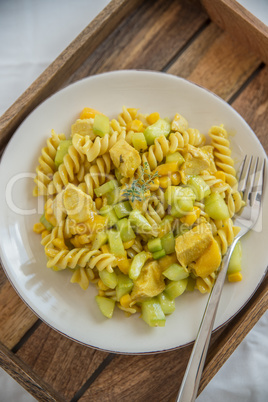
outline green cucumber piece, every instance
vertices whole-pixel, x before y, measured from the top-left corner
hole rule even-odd
[[[119,274],[117,277],[116,296],[117,301],[120,301],[121,297],[131,292],[133,285],[133,281],[127,276],[123,274]]]
[[[141,317],[149,326],[154,327],[158,326],[163,327],[165,326],[166,319],[165,315],[157,298],[153,298],[146,300],[141,303]]]
[[[187,182],[187,185],[191,187],[193,190],[195,194],[196,198],[197,201],[201,201],[211,193],[210,187],[208,185],[203,179],[202,177],[198,176],[191,176]]]
[[[183,267],[178,264],[175,263],[171,265],[164,271],[162,273],[165,277],[172,281],[176,281],[184,279],[188,277],[189,275],[189,274]]]
[[[161,258],[165,256],[166,254],[165,250],[163,249],[159,250],[161,251],[157,251],[153,253],[152,254],[153,258],[156,260]]]
[[[135,227],[136,231],[139,233],[150,233],[153,231],[152,227],[146,218],[142,215],[140,211],[135,209],[130,213],[129,218],[131,225]]]
[[[119,203],[115,205],[114,206],[114,210],[118,218],[121,219],[129,215],[132,210],[132,208],[129,202],[130,201],[124,201]]]
[[[106,205],[108,206],[104,206],[99,210],[99,214],[103,216],[108,217],[108,223],[110,227],[114,225],[118,222],[118,219],[114,211],[112,206],[110,206]]]
[[[135,149],[140,152],[141,151],[145,151],[147,148],[147,144],[145,136],[142,132],[135,132],[137,133],[133,133],[132,138],[132,143]]]
[[[149,240],[147,245],[150,252],[154,253],[158,251],[162,250],[163,247],[162,246],[161,239],[160,238],[157,238]]]
[[[113,254],[116,256],[121,256],[125,255],[125,251],[123,243],[119,232],[114,230],[109,230],[108,233],[108,239],[111,252]]]
[[[45,215],[44,213],[40,218],[40,223],[42,223],[48,231],[51,231],[54,227],[51,223],[46,220]]]
[[[99,296],[95,296],[95,299],[100,310],[104,316],[108,318],[112,318],[113,313],[115,305],[115,300],[107,298],[108,297]]]
[[[228,207],[226,204],[224,200],[218,192],[214,192],[207,196],[204,201],[205,209],[205,211],[209,217],[216,220],[222,220],[230,218],[229,213]]]
[[[169,135],[171,128],[170,122],[164,119],[158,119],[155,123],[149,126],[145,129],[144,134],[146,141],[148,145],[153,145],[156,138],[161,137],[159,136],[164,135],[166,137]]]
[[[99,187],[98,187],[95,189],[94,190],[96,197],[100,197],[111,191],[114,191],[118,185],[117,181],[116,180],[112,180],[110,181],[105,183]]]
[[[161,242],[162,246],[165,251],[166,254],[173,254],[171,253],[175,252],[175,239],[172,231],[168,233],[161,238]]]
[[[174,162],[178,162],[179,167],[185,160],[183,156],[178,152],[173,152],[175,153],[169,154],[166,156],[166,163]]]
[[[107,116],[99,114],[96,114],[94,118],[93,127],[93,131],[95,135],[102,137],[104,137],[104,135],[109,133],[110,129],[109,119]]]
[[[120,219],[116,224],[117,228],[120,233],[121,238],[123,242],[127,242],[134,239],[136,237],[135,233],[132,228],[128,219],[126,218],[122,218],[124,219]]]
[[[240,272],[242,268],[242,246],[241,241],[238,241],[234,249],[230,259],[229,265],[227,270],[227,274],[229,275],[238,272]]]
[[[68,153],[68,150],[69,148],[72,144],[72,140],[61,140],[59,144],[57,148],[57,149],[54,161],[56,166],[59,167],[59,165],[63,163],[64,156]]]
[[[97,233],[94,240],[92,244],[92,250],[96,250],[100,249],[103,245],[107,243],[108,239],[108,236],[106,232],[102,231],[98,232]]]
[[[157,296],[159,302],[164,313],[165,314],[172,314],[175,310],[175,301],[170,299],[162,292],[162,293]]]
[[[132,280],[136,280],[139,276],[142,268],[147,260],[151,255],[151,254],[144,251],[142,251],[134,256],[134,257],[131,264],[128,275]]]
[[[99,276],[102,281],[108,288],[113,289],[117,286],[117,276],[115,272],[109,272],[105,269],[101,271],[99,271]]]
[[[172,281],[168,283],[164,291],[164,292],[170,299],[174,299],[182,294],[186,290],[188,279],[186,278],[181,280],[176,281]]]

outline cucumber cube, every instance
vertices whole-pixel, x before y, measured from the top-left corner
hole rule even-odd
[[[40,223],[42,223],[48,231],[51,231],[52,230],[54,226],[49,222],[47,220],[45,217],[45,214],[43,214],[40,219]]]
[[[176,281],[171,281],[166,287],[164,291],[164,292],[170,299],[174,299],[182,294],[186,290],[188,279],[186,279],[188,278]]]
[[[156,260],[161,258],[165,256],[166,254],[164,249],[159,250],[161,251],[157,251],[152,254],[153,258]]]
[[[106,297],[100,296],[96,296],[95,299],[97,303],[100,310],[104,316],[108,318],[112,318],[113,313],[115,305],[115,301]]]
[[[99,274],[100,278],[105,285],[111,289],[115,289],[115,288],[117,284],[117,276],[113,270],[113,272],[109,272],[105,269],[101,271],[99,271]]]
[[[132,208],[129,202],[128,201],[124,201],[115,205],[114,208],[116,214],[119,219],[123,218],[129,215],[132,210]]]
[[[164,313],[165,314],[170,314],[174,312],[175,310],[175,301],[170,299],[162,292],[162,293],[157,296],[159,302]]]
[[[99,114],[96,114],[94,118],[93,127],[93,131],[95,135],[102,137],[104,137],[104,135],[109,133],[110,129],[109,119],[107,116]]]
[[[128,219],[126,218],[124,218],[117,221],[116,225],[120,233],[122,241],[125,242],[127,242],[134,239],[136,237],[135,233],[132,228]]]
[[[54,161],[56,166],[59,167],[59,165],[63,163],[64,156],[68,153],[68,150],[69,148],[72,144],[72,140],[61,140],[59,144],[57,148],[57,149]]]
[[[108,236],[106,232],[100,231],[102,232],[97,232],[97,233],[94,240],[92,244],[92,250],[97,250],[105,244],[106,244],[108,240]]]
[[[166,138],[170,132],[171,128],[170,124],[167,120],[163,119],[158,119],[155,123],[149,126],[145,129],[144,134],[146,141],[148,145],[153,145],[156,138],[161,137],[159,136],[164,135]]]
[[[175,252],[175,239],[172,231],[168,233],[161,238],[161,242],[162,246],[165,251],[166,254],[173,254],[171,253]]]
[[[112,180],[110,181],[105,183],[99,187],[98,187],[95,189],[94,190],[96,196],[99,197],[100,197],[111,191],[115,190],[118,185],[116,180]]]
[[[205,207],[205,212],[208,214],[210,218],[217,220],[221,220],[228,219],[229,217],[229,211],[227,206],[224,200],[218,192],[214,192],[207,196],[204,201]]]
[[[184,279],[188,277],[189,275],[189,274],[183,267],[178,264],[175,263],[171,265],[164,271],[163,270],[163,275],[167,278],[172,281],[176,281]]]
[[[157,238],[149,240],[147,246],[148,244],[148,247],[149,251],[153,253],[158,251],[162,250],[163,247],[162,246],[161,239],[160,238]]]
[[[165,326],[165,324],[166,320],[165,315],[157,298],[153,298],[146,300],[141,303],[141,310],[142,312],[141,316],[144,321],[150,326],[152,327],[161,326],[161,327]]]
[[[133,281],[127,276],[123,274],[119,274],[117,277],[116,296],[117,301],[120,301],[121,297],[131,292],[133,285]]]

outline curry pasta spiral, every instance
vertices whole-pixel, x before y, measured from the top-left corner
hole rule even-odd
[[[75,248],[71,250],[60,250],[56,252],[54,257],[49,259],[47,263],[47,267],[50,268],[56,266],[62,269],[64,269],[68,266],[70,268],[74,268],[78,265],[84,268],[89,261],[91,257],[99,253],[99,251],[95,250],[90,250],[87,248]]]
[[[64,134],[57,135],[54,131],[42,151],[36,171],[34,195],[44,195],[44,210],[39,222],[34,225],[33,230],[40,235],[48,267],[54,271],[65,271],[60,275],[70,275],[70,281],[86,291],[92,284],[97,291],[96,302],[105,317],[110,319],[116,306],[128,316],[140,312],[143,319],[151,326],[163,326],[167,315],[175,308],[174,299],[184,292],[196,289],[201,293],[209,293],[215,280],[223,257],[240,229],[233,224],[232,217],[243,208],[244,202],[238,190],[236,175],[227,133],[223,126],[212,126],[208,133],[210,144],[205,142],[206,138],[197,128],[189,128],[187,120],[177,112],[172,119],[161,118],[158,112],[143,114],[136,108],[128,108],[124,106],[121,113],[111,119],[100,111],[85,107],[71,127],[71,136],[66,139]],[[229,281],[241,281],[241,252],[237,254],[235,272]]]
[[[48,184],[48,194],[52,194],[59,193],[62,189],[65,186],[69,183],[74,181],[78,172],[79,174],[80,166],[84,163],[85,157],[82,153],[79,153],[72,144],[68,149],[68,153],[64,156],[63,161],[58,168],[58,171],[54,173],[52,181]]]
[[[93,270],[87,267],[83,267],[79,266],[76,268],[75,268],[70,280],[71,283],[75,283],[79,284],[82,289],[85,290],[87,289],[91,281],[92,282],[94,280],[95,276]]]
[[[183,133],[176,131],[178,132],[171,133],[169,138],[170,142],[170,152],[172,153],[178,150],[183,148],[188,144],[195,146],[201,146],[205,141],[205,136],[198,131],[200,130],[189,128],[188,129],[182,132]]]
[[[39,165],[36,169],[37,174],[34,180],[36,184],[33,193],[34,196],[43,195],[47,195],[47,187],[51,180],[54,173],[57,169],[54,161],[57,149],[60,143],[60,141],[65,139],[65,134],[58,134],[52,129],[51,136],[47,141],[47,146],[42,148],[41,152],[41,156],[39,158]]]
[[[148,163],[150,170],[154,170],[158,165],[159,163],[163,161],[165,157],[169,152],[170,147],[168,139],[163,135],[162,135],[156,139],[154,145],[150,145],[148,152],[145,152],[142,156],[142,160],[143,164]]]
[[[209,135],[211,138],[211,143],[214,148],[215,163],[218,169],[222,170],[226,175],[226,181],[232,188],[237,185],[236,172],[234,166],[234,162],[231,156],[230,144],[228,139],[228,135],[225,129],[221,126],[213,126],[209,131]]]
[[[113,270],[112,266],[115,261],[115,256],[110,253],[101,253],[103,254],[93,256],[88,263],[88,265],[92,270],[95,266],[98,270],[98,271],[102,271],[105,269],[109,272],[113,272]]]
[[[125,139],[125,132],[117,133],[119,132],[115,132],[110,135],[106,133],[103,138],[98,137],[92,142],[88,136],[84,137],[78,134],[74,134],[73,139],[73,144],[77,151],[87,156],[87,161],[91,162],[97,158],[97,157],[102,155],[109,151],[113,146],[119,139]]]
[[[210,292],[215,281],[216,275],[217,274],[213,273],[204,278],[198,277],[196,280],[195,285],[196,289],[198,289],[200,293],[208,293]]]

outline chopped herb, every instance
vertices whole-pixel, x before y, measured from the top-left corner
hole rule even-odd
[[[141,201],[145,199],[144,195],[148,189],[150,183],[154,183],[154,179],[159,176],[157,171],[153,174],[147,172],[150,172],[148,162],[144,162],[144,166],[145,167],[141,166],[141,176],[137,179],[133,180],[130,185],[126,189],[122,195],[126,198],[133,202],[134,202],[135,199],[139,201]]]

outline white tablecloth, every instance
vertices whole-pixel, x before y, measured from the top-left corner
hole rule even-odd
[[[81,31],[109,1],[105,0],[0,0],[0,116],[33,81]],[[225,364],[199,397],[198,402],[249,402],[266,402],[268,398],[268,313],[266,313]],[[13,381],[4,371],[0,369],[0,402],[29,402],[34,399]]]

